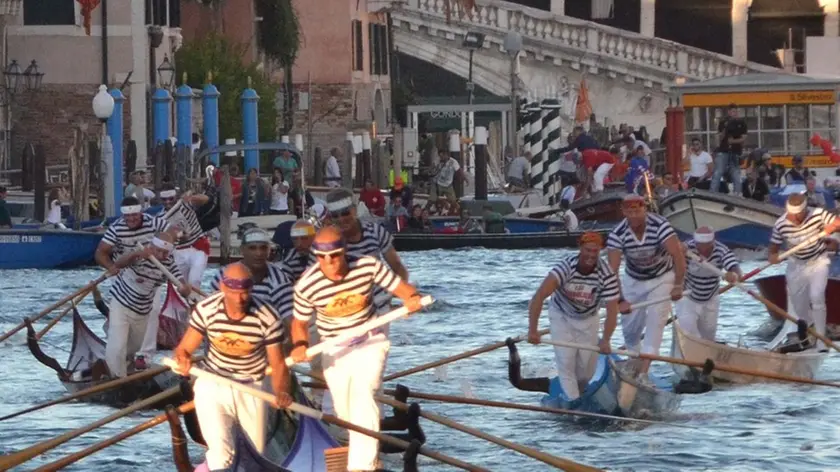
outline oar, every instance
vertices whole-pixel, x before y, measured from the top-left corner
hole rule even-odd
[[[150,255],[148,258],[169,280],[175,287],[180,287],[182,282],[178,279],[154,256]],[[199,287],[192,287],[192,291],[202,297],[207,297],[207,293],[206,295]]]
[[[90,290],[95,287],[108,278],[109,274],[105,272],[98,278],[76,291],[59,300],[30,319],[31,323],[37,321],[69,301],[74,299],[82,293]],[[26,322],[22,322],[11,330],[0,336],[0,342],[4,341],[22,329],[26,326]]]
[[[512,450],[562,470],[570,472],[598,472],[602,470],[582,464],[521,445],[461,424],[443,416],[421,410],[420,416],[437,423]],[[408,412],[409,405],[382,395],[374,395],[377,401]]]
[[[795,317],[765,297],[740,283],[735,283],[734,285],[757,300],[763,303],[772,311],[785,318],[792,323],[798,323],[799,318]],[[719,269],[714,265],[705,260],[699,255],[689,251],[686,256],[695,261],[708,270],[714,271],[725,277],[726,271]],[[840,352],[840,347],[824,335],[818,332],[812,327],[808,327],[808,332],[812,334],[827,345]]]
[[[744,375],[759,377],[788,382],[816,385],[840,388],[840,383],[836,383],[774,373],[740,368],[721,364],[713,363],[714,370]],[[706,362],[700,362],[683,359],[616,349],[613,349],[611,353],[632,357],[678,364],[702,369],[706,366]],[[601,353],[600,348],[596,346],[543,339],[540,343]]]
[[[630,310],[632,311],[647,307],[649,306],[671,301],[672,297],[669,295],[667,296],[642,302],[631,304]],[[689,295],[691,291],[687,290],[682,293],[683,298],[684,297]]]
[[[77,452],[64,457],[58,460],[38,468],[35,472],[51,472],[60,470],[107,447],[118,443],[137,434],[167,421],[167,412],[157,416],[131,428],[105,440],[99,442]],[[179,406],[175,411],[182,415],[194,409],[194,402],[190,401]]]
[[[381,442],[388,443],[401,448],[407,448],[410,443],[353,424],[329,414],[325,414],[315,409],[294,402],[286,408],[301,415],[306,416],[375,438]],[[271,393],[257,389],[191,366],[189,374],[210,380],[248,394],[267,402],[276,408],[276,397]],[[479,472],[489,472],[488,470],[445,455],[421,446],[418,453],[447,464],[465,470]],[[163,358],[162,363],[177,371],[178,365],[173,359]]]
[[[36,457],[90,431],[124,417],[142,409],[150,407],[179,393],[180,389],[178,385],[166,390],[144,400],[134,403],[128,407],[121,410],[81,428],[70,431],[55,438],[29,447],[23,450],[4,456],[0,457],[0,470],[8,470]]]
[[[71,306],[67,307],[61,314],[50,321],[41,331],[36,334],[35,339],[39,340],[53,327],[64,317],[74,309],[87,295],[93,291],[93,287],[92,289],[81,294],[73,300],[71,302]]]

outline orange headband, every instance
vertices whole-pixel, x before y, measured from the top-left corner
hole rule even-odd
[[[624,200],[621,205],[625,208],[642,208],[646,206],[646,204],[645,200],[641,199],[633,199],[629,200]]]
[[[587,231],[581,235],[578,241],[580,247],[581,247],[587,244],[596,244],[599,248],[603,248],[604,244],[603,236],[599,233],[590,231]]]

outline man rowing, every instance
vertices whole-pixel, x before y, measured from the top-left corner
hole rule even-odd
[[[190,315],[189,327],[174,353],[181,375],[187,374],[191,366],[191,356],[206,337],[210,343],[203,367],[216,374],[253,387],[265,390],[272,388],[280,408],[286,408],[292,401],[290,376],[281,348],[285,333],[280,315],[274,308],[257,297],[252,297],[253,275],[244,264],[237,263],[226,266],[222,275],[221,290],[198,303]],[[269,409],[263,400],[210,380],[199,378],[194,385],[196,413],[207,444],[206,460],[209,471],[227,470],[233,463],[238,431],[243,431],[257,452],[263,453],[267,440]],[[265,371],[270,366],[273,373],[267,377]]]
[[[308,324],[314,315],[317,328],[322,340],[333,338],[376,317],[376,309],[373,299],[375,288],[380,287],[402,299],[406,308],[412,312],[421,309],[421,297],[413,286],[407,283],[378,258],[369,256],[356,257],[348,253],[347,244],[339,230],[333,226],[319,230],[312,245],[312,252],[317,256],[317,264],[307,269],[294,287],[294,315],[291,331],[294,348],[291,356],[298,362],[306,361],[306,350],[309,346]],[[380,411],[373,394],[379,387],[390,342],[381,327],[323,352],[321,361],[334,408],[339,418],[374,431],[380,431]],[[349,437],[348,471],[376,471],[378,441],[365,435],[350,431]]]
[[[826,305],[825,296],[830,262],[827,255],[827,245],[823,238],[808,247],[795,252],[788,260],[785,277],[791,306],[798,317],[814,327],[818,333],[825,335],[826,323]],[[831,234],[840,230],[840,221],[832,214],[821,208],[808,208],[806,196],[800,194],[793,194],[788,197],[786,204],[786,212],[774,223],[768,253],[769,262],[775,264],[780,262],[779,252],[783,244],[792,247],[822,233]],[[825,350],[823,341],[818,341],[817,346],[818,350]]]
[[[667,300],[639,309],[632,310],[632,304],[647,300],[664,298],[670,294],[671,300],[676,301],[681,299],[685,280],[686,264],[681,245],[670,223],[661,216],[647,212],[644,198],[635,194],[625,196],[622,206],[625,218],[608,236],[608,258],[611,269],[617,274],[623,257],[627,276],[622,283],[622,299],[619,310],[625,315],[621,320],[626,349],[636,350],[640,348],[643,353],[658,355],[662,340],[664,328],[671,310],[671,302]],[[647,372],[651,361],[643,361],[640,372]]]
[[[616,327],[620,292],[617,275],[599,255],[604,242],[600,233],[586,232],[579,239],[580,253],[562,259],[548,274],[531,300],[529,307],[529,320],[528,341],[533,344],[539,344],[538,323],[545,298],[551,297],[549,308],[550,331],[552,340],[593,345],[598,344],[604,353],[609,353],[611,338]],[[570,348],[554,346],[555,356],[560,384],[569,401],[577,399],[593,374],[597,355],[591,352]],[[598,341],[600,319],[598,315],[602,302],[606,303],[607,317],[604,326],[603,337]]]
[[[714,341],[717,328],[720,301],[718,294],[720,283],[720,274],[705,268],[696,261],[689,260],[685,280],[685,290],[690,292],[677,303],[677,312],[680,328],[689,334],[700,337],[709,341]],[[687,241],[684,246],[686,251],[694,252],[700,255],[705,261],[726,272],[725,280],[730,283],[737,283],[743,276],[736,257],[723,243],[716,241],[714,229],[707,226],[701,226],[695,232],[693,238]]]
[[[204,235],[204,231],[201,226],[195,208],[200,207],[209,201],[209,197],[202,194],[192,194],[188,192],[179,198],[178,193],[174,186],[168,184],[159,194],[163,207],[160,216],[166,220],[171,228],[178,232],[178,240],[175,253],[175,261],[190,284],[200,288],[203,274],[207,266],[209,253],[209,241]]]
[[[298,220],[290,229],[291,240],[294,247],[286,251],[278,262],[294,281],[298,280],[305,270],[316,262],[315,257],[310,253],[310,248],[316,232],[314,225],[308,221],[304,220]]]

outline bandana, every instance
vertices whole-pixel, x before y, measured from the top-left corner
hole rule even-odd
[[[352,198],[348,197],[334,202],[327,203],[327,209],[331,212],[337,212],[353,206],[353,202]]]
[[[248,231],[244,234],[242,244],[263,243],[267,243],[272,242],[267,232],[260,229],[256,229]]]
[[[154,237],[151,242],[153,246],[170,252],[174,250],[175,246],[171,243],[158,238],[159,237]]]
[[[715,240],[715,236],[714,232],[708,233],[699,233],[695,232],[693,238],[697,243],[710,243]]]
[[[578,243],[581,247],[587,244],[596,244],[599,248],[603,248],[603,238],[600,233],[588,231],[582,234],[579,239]]]
[[[315,227],[309,224],[305,225],[301,225],[297,227],[293,227],[290,234],[292,238],[303,237],[310,237],[315,235]]]
[[[177,196],[177,191],[173,189],[162,191],[159,194],[160,198],[169,199],[169,198],[173,198]]]
[[[622,206],[626,208],[640,208],[646,205],[645,199],[638,195],[632,194],[625,197],[622,202]]]
[[[131,214],[135,214],[142,213],[142,206],[138,204],[138,205],[121,206],[120,210],[123,215]]]
[[[786,209],[788,213],[793,214],[799,214],[803,212],[807,209],[807,200],[804,200],[800,205],[794,205],[789,202],[786,203]]]
[[[345,242],[343,239],[339,239],[339,240],[327,242],[313,242],[312,247],[312,253],[318,255],[330,255],[338,253],[345,249]]]
[[[253,281],[250,277],[240,278],[236,278],[227,276],[223,274],[222,279],[222,283],[227,287],[231,289],[238,290],[247,290],[253,288]]]

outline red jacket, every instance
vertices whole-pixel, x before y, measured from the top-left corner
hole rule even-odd
[[[385,212],[385,198],[379,189],[369,190],[365,189],[360,192],[360,200],[364,202],[371,214],[378,216],[384,216]]]
[[[591,149],[582,151],[582,163],[585,168],[597,169],[601,165],[606,163],[609,164],[614,164],[617,162],[615,157],[607,151]]]

